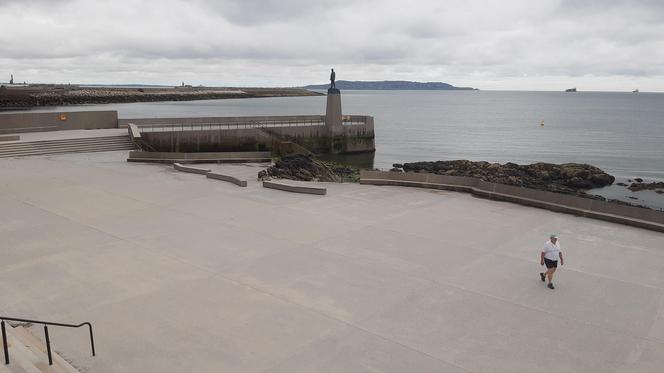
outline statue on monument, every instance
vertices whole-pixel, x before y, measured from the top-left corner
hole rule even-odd
[[[331,69],[330,80],[331,84],[330,88],[332,89],[336,88],[335,83],[336,74],[335,73],[333,68]]]

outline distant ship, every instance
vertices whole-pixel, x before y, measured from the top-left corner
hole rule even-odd
[[[640,90],[636,89],[631,92],[633,93],[639,93],[639,91]]]
[[[577,89],[575,88],[568,88],[570,89],[566,89],[565,92],[577,92]]]

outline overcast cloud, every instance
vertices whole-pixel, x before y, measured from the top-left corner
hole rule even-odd
[[[664,91],[664,1],[587,0],[431,1],[356,0],[352,1],[284,0],[164,0],[158,1],[0,0],[0,81],[6,81],[12,72],[20,82],[120,83],[193,84],[228,86],[291,86],[325,82],[330,67],[335,67],[338,80],[396,80],[439,81],[485,89],[514,89],[559,90],[575,86],[582,90],[621,90]]]

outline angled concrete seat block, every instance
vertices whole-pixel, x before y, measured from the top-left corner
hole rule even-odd
[[[191,173],[200,174],[205,175],[212,171],[209,169],[205,169],[194,167],[189,166],[185,166],[179,163],[174,163],[174,168],[179,171]]]
[[[225,181],[230,182],[241,187],[247,187],[247,181],[245,180],[241,180],[235,177],[218,173],[212,172],[208,172],[206,175],[207,179],[208,178]]]
[[[263,183],[263,187],[273,189],[296,193],[310,194],[321,195],[326,195],[326,188],[309,186],[295,185],[283,183],[282,182],[264,181]]]

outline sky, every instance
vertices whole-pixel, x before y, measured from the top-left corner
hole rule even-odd
[[[175,85],[180,83],[215,86],[297,86],[327,82],[331,66],[335,68],[338,80],[396,80],[437,81],[489,90],[561,90],[572,87],[588,91],[664,91],[664,0],[465,0],[461,1],[385,0],[320,1],[316,0],[116,0],[112,1],[68,0],[0,0],[0,82],[8,81],[12,73],[16,82],[129,84],[134,83]]]

